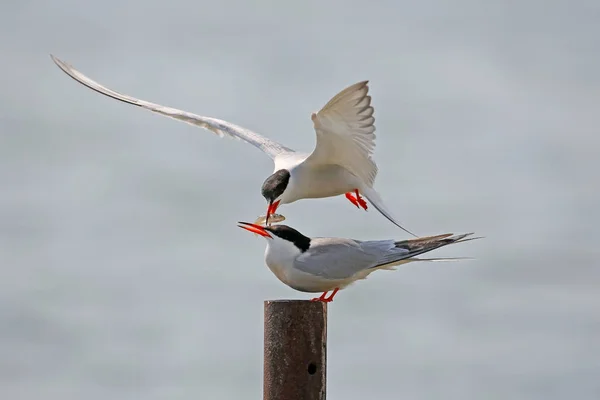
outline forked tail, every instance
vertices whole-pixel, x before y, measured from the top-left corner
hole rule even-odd
[[[482,238],[478,237],[468,238],[474,233],[469,233],[456,235],[449,233],[445,234],[411,239],[395,242],[395,248],[404,249],[409,252],[409,257],[413,257],[449,244],[458,243]]]
[[[406,240],[395,242],[395,249],[401,250],[398,252],[392,251],[382,258],[378,264],[371,268],[385,269],[389,269],[394,266],[414,261],[454,261],[468,259],[468,257],[442,258],[414,258],[417,256],[447,245],[457,243],[483,238],[477,237],[469,238],[473,233],[454,235],[450,233],[445,234]]]
[[[384,204],[380,196],[374,188],[370,187],[363,187],[360,191],[369,201],[373,206],[378,211],[390,221],[397,226],[414,237],[419,237],[399,224],[387,209]]]

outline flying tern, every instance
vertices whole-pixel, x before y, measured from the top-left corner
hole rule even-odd
[[[298,291],[310,293],[323,293],[320,297],[311,299],[315,301],[331,302],[338,291],[361,279],[366,279],[369,274],[380,269],[392,269],[396,266],[415,261],[436,261],[457,260],[461,258],[438,258],[424,259],[417,256],[450,244],[473,240],[479,237],[468,238],[472,233],[455,235],[451,233],[401,241],[389,240],[378,240],[364,241],[345,238],[325,237],[308,237],[293,228],[283,224],[264,226],[246,222],[239,222],[239,227],[266,238],[265,262],[269,268],[280,281]],[[331,290],[331,295],[326,297]]]
[[[218,119],[199,115],[135,98],[112,90],[89,78],[70,65],[51,55],[52,59],[61,70],[76,81],[97,92],[117,100],[140,107],[153,112],[203,128],[220,136],[228,136],[240,139],[258,148],[268,155],[274,162],[274,172],[264,181],[261,191],[267,202],[266,224],[269,224],[269,216],[275,213],[281,204],[289,204],[301,199],[331,197],[345,194],[346,198],[357,207],[367,210],[367,202],[362,198],[361,194],[367,198],[373,207],[394,224],[413,236],[417,236],[402,227],[389,211],[377,191],[373,187],[378,168],[372,157],[375,146],[375,118],[367,81],[358,82],[346,88],[333,97],[320,111],[310,114],[316,134],[316,144],[311,154],[299,152],[240,126]]]

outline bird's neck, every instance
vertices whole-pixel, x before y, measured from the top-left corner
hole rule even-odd
[[[267,247],[265,251],[265,262],[272,272],[280,278],[279,274],[283,273],[286,270],[292,268],[295,260],[301,253],[299,249],[292,243],[282,239],[276,238],[274,240],[267,243]]]

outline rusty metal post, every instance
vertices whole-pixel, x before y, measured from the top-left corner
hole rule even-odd
[[[326,400],[326,348],[327,326],[327,303],[319,302],[288,300],[264,301],[264,371],[263,400]]]

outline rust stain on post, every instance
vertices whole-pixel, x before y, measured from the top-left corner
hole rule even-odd
[[[326,400],[326,349],[327,327],[327,304],[322,302],[288,300],[264,301],[264,400]]]

